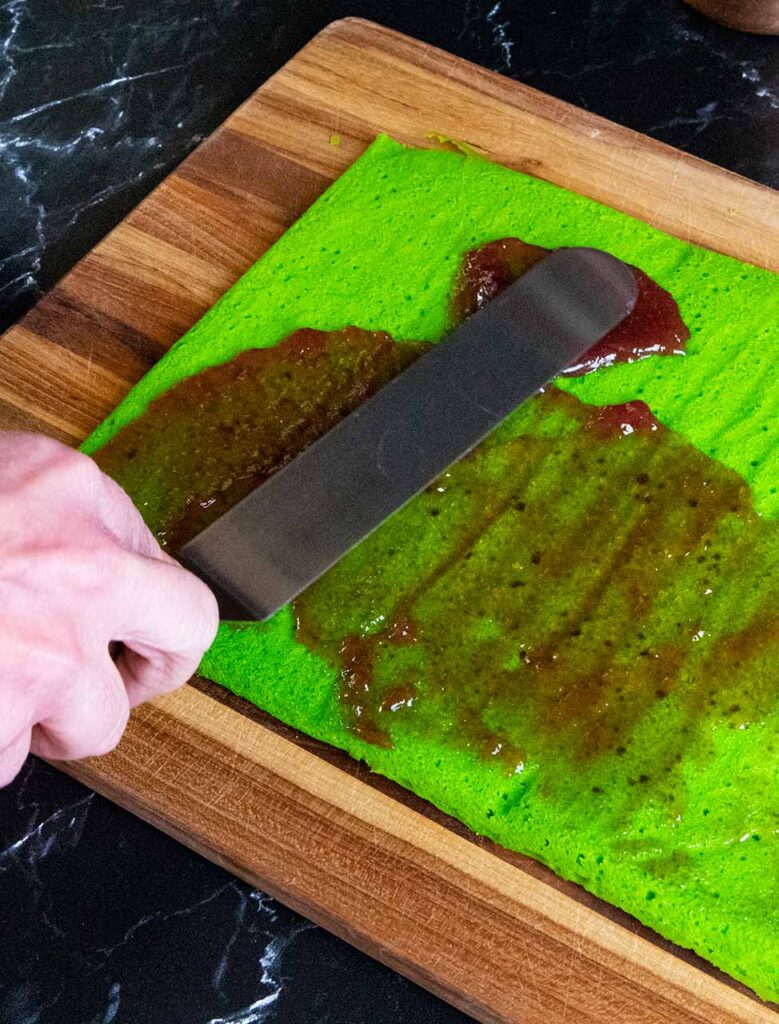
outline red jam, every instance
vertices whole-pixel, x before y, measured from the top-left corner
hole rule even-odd
[[[671,295],[641,270],[633,267],[638,287],[638,299],[633,312],[619,325],[588,351],[581,361],[565,370],[565,375],[578,376],[621,362],[632,362],[654,355],[683,355],[690,332],[681,318],[677,303]],[[453,301],[453,320],[458,322],[482,307],[545,256],[550,250],[527,244],[516,238],[503,238],[466,254]]]

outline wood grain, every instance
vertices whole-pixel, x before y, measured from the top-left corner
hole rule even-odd
[[[589,114],[390,31],[357,19],[330,25],[237,111],[0,341],[0,427],[40,430],[78,444],[155,361],[360,153],[380,130],[415,145],[431,145],[431,131],[461,140],[489,157],[599,199],[682,237],[775,270],[779,259],[779,202],[768,190]],[[617,1021],[623,1024],[726,1024],[779,1021],[777,1013],[688,952],[676,949],[632,920],[524,858],[498,849],[339,753],[296,734],[216,686],[196,679],[193,685],[136,711],[120,748],[106,758],[65,766],[66,771],[484,1021],[551,1024]]]

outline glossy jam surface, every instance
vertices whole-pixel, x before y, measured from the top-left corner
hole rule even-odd
[[[673,804],[672,777],[691,733],[717,721],[739,730],[761,721],[776,698],[775,685],[760,690],[751,685],[779,643],[775,572],[778,531],[755,516],[746,483],[661,425],[644,402],[590,408],[552,388],[513,413],[497,433],[390,520],[295,602],[299,638],[338,668],[344,720],[354,734],[388,748],[397,729],[470,750],[514,773],[543,762],[548,786],[575,764],[634,787],[659,786]],[[682,353],[689,334],[673,298],[638,269],[639,301],[632,315],[570,372],[585,372],[619,361]],[[502,239],[466,255],[452,305],[455,321],[476,311],[546,254],[515,239]],[[737,612],[729,611],[739,591],[744,595]]]
[[[777,528],[755,516],[747,484],[658,423],[644,402],[592,408],[552,387],[515,411],[489,439],[391,518],[294,603],[298,638],[335,668],[343,724],[364,741],[390,748],[400,732],[474,753],[513,774],[543,763],[546,787],[584,771],[596,796],[616,778],[628,789],[652,786],[672,805],[677,791],[672,782],[690,734],[715,725],[744,730],[759,722],[779,695],[769,664],[779,640],[776,567],[779,563]],[[141,508],[161,541],[174,550],[302,450],[427,349],[425,343],[394,343],[388,335],[348,328],[332,333],[300,330],[273,349],[253,350],[177,385],[99,453],[98,462],[134,495],[152,495]],[[602,362],[673,349],[686,334],[674,302],[651,283],[642,289],[643,302],[597,358]],[[454,306],[458,317],[483,304],[544,254],[515,240],[502,240],[466,257]]]
[[[638,299],[633,312],[589,351],[577,365],[568,368],[566,375],[581,375],[618,362],[632,362],[653,355],[683,355],[690,332],[682,320],[677,304],[672,296],[638,268],[633,268],[638,287]],[[466,254],[453,300],[453,318],[456,323],[481,308],[547,254],[549,250],[527,244],[516,238],[503,238],[487,244]]]
[[[177,384],[96,454],[97,463],[132,495],[141,495],[141,510],[163,546],[173,551],[221,515],[418,357],[430,346],[420,342],[396,344],[388,334],[349,327],[329,333],[302,328],[272,348],[248,350],[223,365],[215,366]],[[453,298],[453,318],[458,322],[478,309],[547,254],[545,249],[507,237],[465,255]],[[684,332],[674,300],[639,272],[640,304],[625,322],[602,341],[585,360],[588,367],[628,358],[640,348],[631,331],[644,347],[649,324],[653,324],[658,338],[681,337]],[[658,294],[663,300],[645,298]]]
[[[297,331],[274,348],[248,350],[227,363],[211,368],[182,382],[151,404],[144,415],[124,429],[96,455],[98,465],[134,495],[146,495],[140,510],[164,547],[174,551],[338,422],[427,348],[424,344],[396,344],[387,334],[350,328],[328,333],[305,329]]]
[[[452,320],[458,323],[477,311],[548,254],[550,250],[523,242],[519,239],[510,237],[496,240],[466,253],[463,259],[452,302]]]
[[[738,729],[759,721],[777,698],[776,684],[754,687],[755,673],[779,640],[775,581],[766,571],[777,551],[777,531],[754,514],[747,484],[641,412],[614,406],[608,415],[556,390],[527,402],[497,433],[393,518],[296,601],[299,636],[339,668],[341,699],[348,727],[371,742],[390,746],[396,726],[439,739],[501,762],[509,774],[543,761],[550,780],[560,765],[634,756],[628,775],[639,785],[663,782],[681,757],[686,735],[713,715]],[[651,742],[637,738],[650,726]]]

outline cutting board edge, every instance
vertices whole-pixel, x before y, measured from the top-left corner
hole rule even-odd
[[[284,80],[284,74],[294,65],[296,60],[318,41],[329,38],[325,35],[328,31],[333,35],[338,35],[338,32],[343,30],[345,24],[350,30],[356,25],[367,27],[372,29],[373,23],[367,22],[362,19],[342,19],[342,22],[335,22],[328,26],[313,40],[308,45],[298,56],[294,58],[283,68],[278,71],[269,82],[244,102],[233,115],[224,122],[222,126],[218,127],[215,131],[209,138],[204,145],[215,138],[229,124],[232,119],[240,111],[251,107],[263,91],[267,94],[267,88],[274,88],[278,82]],[[762,202],[765,198],[765,189],[761,186],[755,184],[734,174],[722,170],[681,152],[670,147],[666,147],[661,143],[655,143],[636,133],[631,133],[637,136],[638,140],[650,145],[662,147],[663,151],[669,150],[674,156],[675,160],[690,164],[693,168],[697,168],[698,164],[702,164],[708,173],[716,177],[722,175],[726,176],[730,187],[734,180],[740,188],[746,189],[751,195],[758,196]],[[530,101],[534,101],[539,97],[544,97],[545,103],[557,105],[561,108],[564,106],[573,112],[577,112],[578,108],[572,107],[550,97],[545,97],[545,94],[536,92],[528,87],[510,81],[492,73],[471,66],[472,75],[480,76],[485,75],[492,78],[489,79],[501,83],[501,90],[510,90],[515,88],[521,92],[524,97],[529,97]],[[165,183],[169,181],[171,177],[175,179],[182,165],[178,165],[180,166],[144,200],[142,204],[129,214],[127,218],[119,225],[91,251],[90,255],[100,251],[105,245],[107,240],[122,230],[125,225],[134,223],[135,214],[142,208],[147,209],[152,209],[154,204],[158,202],[163,194]],[[739,1014],[739,1016],[734,1018],[726,1018],[729,1020],[753,1021],[775,1020],[779,1019],[771,1010],[758,1003],[754,1003],[750,998],[741,996],[741,998],[747,999],[748,1006],[744,1011],[744,1015]],[[377,26],[377,30],[384,34],[391,33],[394,38],[405,40],[406,44],[414,44],[414,46],[423,46],[426,50],[429,56],[433,59],[438,55],[442,55],[444,51],[435,51],[430,47],[426,47],[425,44],[418,44],[411,40],[381,26]],[[108,788],[108,782],[101,781],[104,766],[97,766],[94,770],[94,774],[91,780],[96,789],[104,788]],[[599,124],[602,122],[610,126],[612,130],[619,132],[627,132],[631,131],[597,117],[597,115],[584,114],[586,118],[596,118]],[[196,160],[203,149],[203,145],[201,145],[189,155],[183,163],[190,160]],[[54,392],[49,398],[53,407],[58,408],[57,401],[59,396]],[[67,770],[76,777],[80,769],[75,766]],[[573,951],[572,956],[584,956],[584,952],[581,949]],[[738,991],[731,988],[729,984],[722,986],[726,992],[734,991],[738,995]],[[149,739],[154,739],[154,729],[147,730]],[[489,1017],[483,1016],[482,1019],[486,1020],[509,1019],[505,1018]],[[53,289],[55,295],[62,287],[63,281]],[[306,154],[299,154],[300,163],[305,163]],[[19,322],[18,327],[25,328],[26,318]],[[110,773],[106,767],[105,772],[105,780],[111,778]],[[449,61],[458,62],[459,59],[445,55]],[[728,253],[731,255],[737,255],[739,258],[746,259],[750,258],[736,253]],[[685,1021],[694,1019],[685,1015],[683,1019],[680,1015],[679,1020]],[[432,983],[423,980],[423,983],[429,988],[433,988]],[[700,971],[696,971],[696,977],[700,977],[707,978]],[[620,209],[618,202],[612,201],[610,204]],[[266,142],[266,148],[271,149],[273,144]],[[3,411],[0,407],[0,420],[3,420]],[[81,265],[80,263],[71,273],[75,273]],[[133,381],[124,378],[129,386]],[[70,435],[75,437],[78,432],[78,429]],[[679,1007],[680,1014],[684,1013],[683,1007]],[[88,266],[87,268],[88,272],[94,272]],[[374,127],[373,131],[375,135],[377,129]],[[583,190],[579,189],[585,194],[590,194]],[[63,415],[67,414],[67,409],[64,410]],[[31,334],[36,333],[33,327]],[[122,800],[116,799],[116,802],[123,802]],[[325,147],[326,143],[323,142],[321,146]],[[529,1024],[526,1020],[522,1024]],[[716,248],[716,245],[712,245],[711,248]],[[92,387],[97,387],[97,384],[93,384]],[[172,826],[166,830],[171,831]],[[294,159],[290,154],[290,160]],[[136,729],[135,724],[131,728]],[[598,198],[598,196],[593,196],[593,198]],[[0,354],[2,354],[2,349],[0,349]],[[0,406],[2,406],[2,401],[0,401]],[[770,1017],[765,1014],[770,1013]],[[628,1024],[627,1020],[623,1024]],[[16,328],[11,329],[13,332]],[[773,194],[769,192],[769,196]],[[196,763],[193,767],[197,767]],[[573,146],[574,142],[570,144]],[[216,858],[216,851],[214,855]]]
[[[388,834],[424,860],[436,854],[445,866],[442,888],[467,891],[457,875],[483,889],[503,920],[510,902],[525,928],[537,917],[544,918],[561,949],[573,956],[583,953],[576,940],[585,934],[591,944],[585,957],[593,970],[609,974],[617,960],[628,960],[630,985],[668,1010],[679,1004],[697,1024],[773,1024],[778,1019],[771,1007],[727,981],[723,981],[567,896],[392,798],[286,738],[254,723],[251,733],[243,727],[244,716],[189,685],[137,711],[119,748],[104,758],[54,764],[58,768],[253,885],[486,1024],[547,1024],[549,1004],[523,1005],[524,994],[499,986],[485,987],[478,999],[426,962],[424,953],[402,947],[403,938],[380,944],[363,921],[359,926],[319,897],[312,877],[291,884],[286,872],[295,875],[293,843],[275,863],[268,854],[255,854],[267,837],[284,828],[283,815],[274,825],[261,821],[240,857],[216,839],[225,795],[198,803],[193,791],[175,816],[165,804],[182,774],[198,775],[201,751],[219,747],[218,756],[227,764],[237,753],[262,774],[263,785],[291,785],[299,794],[301,812],[310,796],[326,805],[334,829],[342,817],[352,824],[358,841],[363,841],[385,812],[392,819]],[[327,877],[339,872],[344,851],[337,843],[321,846],[317,875]],[[187,734],[186,751],[180,746],[173,760],[154,748],[171,725]],[[386,845],[367,841],[364,851],[378,880],[386,869]],[[143,758],[162,784],[155,794],[132,785]],[[451,945],[460,943],[463,963],[472,951],[470,938],[451,931],[439,939],[452,963]],[[411,891],[408,921],[425,914]],[[645,1024],[627,1006],[619,1024]],[[566,993],[549,991],[544,998],[563,1001]],[[230,747],[219,738],[227,730],[234,737]],[[429,954],[435,953],[436,937],[427,936]],[[503,938],[510,943],[514,932],[506,925]],[[208,829],[195,810],[210,816]],[[576,996],[568,1004],[576,1012]]]
[[[579,120],[595,126],[615,129],[631,137],[644,149],[648,148],[667,157],[681,158],[689,165],[708,172],[715,172],[718,177],[724,177],[743,187],[762,193],[765,199],[775,204],[779,218],[779,192],[771,187],[724,167],[625,125],[536,88],[492,69],[476,65],[447,51],[400,32],[378,22],[358,16],[346,16],[329,22],[301,49],[300,53],[323,37],[341,34],[343,30],[358,27],[421,48],[427,52],[433,51],[456,64],[466,64],[475,69],[479,76],[492,81],[502,89],[513,91],[517,88],[537,102],[550,103],[575,115]],[[268,79],[268,83],[287,67],[288,62]],[[259,89],[243,103],[251,102]],[[434,140],[429,140],[430,149],[437,145]]]

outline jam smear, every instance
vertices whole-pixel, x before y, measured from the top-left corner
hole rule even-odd
[[[632,362],[654,355],[683,355],[690,333],[683,321],[675,299],[640,269],[632,267],[638,289],[637,302],[632,314],[589,350],[579,362],[563,372],[568,376],[582,375],[619,362]],[[455,324],[477,311],[548,254],[550,250],[525,243],[518,238],[504,238],[489,243],[466,254],[452,301],[452,316]]]
[[[554,390],[533,399],[514,413],[499,431],[387,522],[294,602],[298,637],[339,669],[344,722],[361,738],[388,747],[396,729],[464,748],[514,774],[531,763],[543,764],[547,779],[615,759],[629,786],[665,785],[690,734],[712,718],[741,729],[762,720],[779,696],[779,685],[764,671],[755,687],[755,665],[766,664],[779,640],[779,619],[775,610],[777,527],[756,517],[745,481],[640,411],[632,432],[614,428],[634,414],[620,412],[604,422],[603,409],[586,406],[572,396]],[[399,688],[413,695],[411,702],[393,699]],[[552,437],[547,427],[554,418],[560,427]]]
[[[779,633],[776,605],[777,527],[756,517],[746,483],[657,422],[643,401],[593,408],[551,387],[516,410],[490,437],[385,523],[294,602],[297,637],[336,669],[344,725],[367,742],[389,748],[401,731],[470,752],[513,775],[542,764],[547,785],[573,779],[575,786],[600,763],[627,788],[664,787],[675,798],[668,781],[691,735],[704,721],[735,730],[751,727],[778,701],[774,656]],[[299,330],[274,348],[248,351],[173,387],[97,454],[97,462],[132,494],[160,541],[173,551],[345,416],[430,347],[351,327],[333,332]],[[634,312],[586,366],[680,350],[687,335],[672,298],[637,271],[642,299]],[[515,239],[502,239],[466,255],[453,310],[458,319],[476,310],[546,253]],[[599,777],[591,789],[601,797],[607,784]]]
[[[547,255],[551,250],[526,243],[517,238],[507,237],[486,244],[465,254],[455,288],[452,304],[452,319],[456,325],[480,309]]]
[[[423,343],[396,344],[388,334],[348,327],[337,332],[300,329],[272,348],[247,350],[226,363],[185,379],[151,404],[144,415],[123,429],[95,455],[97,463],[132,495],[138,496],[141,511],[163,547],[175,551],[322,435],[430,347]]]
[[[660,430],[661,426],[647,404],[639,399],[625,403],[593,408],[592,412],[585,422],[585,428],[603,438],[619,435],[627,436],[637,431],[652,432]]]
[[[390,747],[393,724],[462,746],[517,773],[533,760],[550,763],[630,757],[636,734],[660,709],[674,724],[638,756],[645,770],[626,775],[628,784],[642,787],[668,777],[688,733],[711,708],[748,708],[741,718],[757,721],[769,704],[749,694],[749,679],[733,672],[734,652],[747,643],[765,656],[779,633],[779,624],[767,598],[753,617],[725,638],[709,626],[709,613],[724,600],[721,573],[731,570],[745,537],[711,554],[712,537],[738,528],[752,534],[759,560],[767,544],[744,481],[663,427],[642,400],[604,407],[585,406],[552,387],[510,417],[515,431],[522,420],[539,425],[556,415],[563,422],[555,444],[543,430],[506,439],[506,425],[295,601],[298,637],[339,667],[345,720],[359,737]],[[635,267],[639,296],[634,312],[567,372],[577,374],[655,354],[682,354],[689,334],[673,297]],[[547,254],[543,249],[506,237],[465,255],[452,308],[455,323],[476,311]],[[342,613],[357,578],[355,626],[336,652],[348,620]],[[414,649],[404,653],[397,621],[413,622]],[[430,543],[431,561],[421,569],[419,551],[431,529],[440,539]],[[696,549],[697,585],[679,573]],[[676,600],[682,610],[672,624],[663,623],[665,604]],[[557,491],[563,510],[536,498]],[[571,592],[555,614],[556,590]],[[687,608],[690,593],[710,600]],[[459,522],[449,535],[446,511]]]

